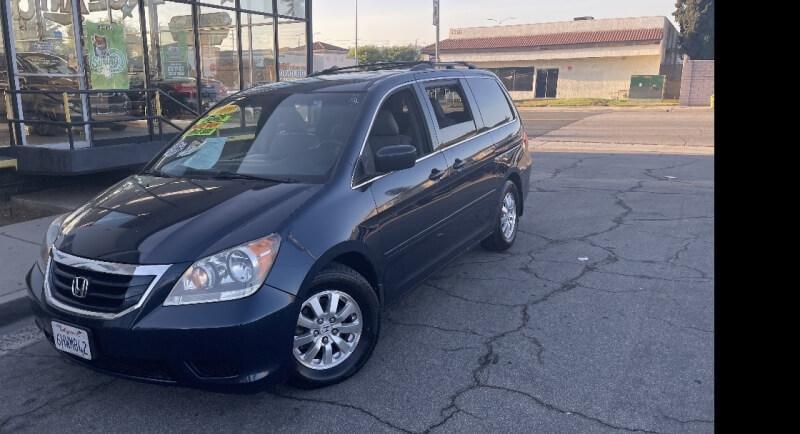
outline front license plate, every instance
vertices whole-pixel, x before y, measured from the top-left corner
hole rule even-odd
[[[79,328],[74,327],[51,320],[54,341],[56,349],[69,353],[88,360],[92,360],[91,348],[87,331]]]

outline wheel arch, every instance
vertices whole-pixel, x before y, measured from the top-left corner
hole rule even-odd
[[[349,267],[353,269],[363,276],[376,292],[380,303],[383,304],[384,299],[383,286],[379,277],[380,276],[378,267],[372,259],[371,261],[369,252],[363,244],[354,241],[350,241],[338,245],[331,248],[318,258],[305,277],[302,288],[306,289],[315,276],[327,266],[333,263],[338,263]]]
[[[518,191],[520,196],[517,205],[519,215],[522,215],[524,211],[524,198],[525,194],[522,188],[522,182],[520,174],[516,171],[512,171],[507,178],[509,180],[514,184]]]

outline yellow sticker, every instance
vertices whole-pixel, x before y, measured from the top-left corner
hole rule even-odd
[[[195,126],[195,128],[206,129],[206,128],[213,129],[218,129],[225,123],[222,121],[204,120],[203,122],[199,123]]]
[[[216,108],[212,110],[211,110],[210,114],[216,115],[220,115],[231,114],[238,112],[241,108],[237,105],[233,104],[229,104],[221,107]]]
[[[217,128],[204,128],[196,127],[189,131],[190,132],[186,135],[189,136],[207,136],[212,134],[217,131]]]

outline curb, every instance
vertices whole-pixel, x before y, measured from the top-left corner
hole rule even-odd
[[[615,106],[545,106],[535,107],[517,106],[518,110],[523,111],[558,112],[637,112],[658,111],[662,112],[681,111],[714,111],[707,106],[697,106],[693,107],[674,105],[666,105],[664,106],[641,106],[637,107]]]
[[[28,299],[26,290],[20,290],[7,295],[0,296],[0,326],[7,325],[32,314],[30,307],[30,302]]]

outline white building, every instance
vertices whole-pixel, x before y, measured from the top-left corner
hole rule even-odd
[[[680,87],[680,61],[677,49],[678,32],[666,17],[648,17],[605,19],[583,17],[567,22],[561,22],[450,29],[449,38],[439,42],[439,61],[466,61],[495,71],[502,79],[514,99],[591,97],[600,98],[627,98],[633,81],[634,87],[632,97],[676,97]],[[422,51],[433,56],[434,48],[432,44]]]
[[[347,58],[348,49],[340,47],[330,44],[318,41],[313,43],[313,66],[315,72],[334,67],[342,67],[356,65],[355,58]]]

